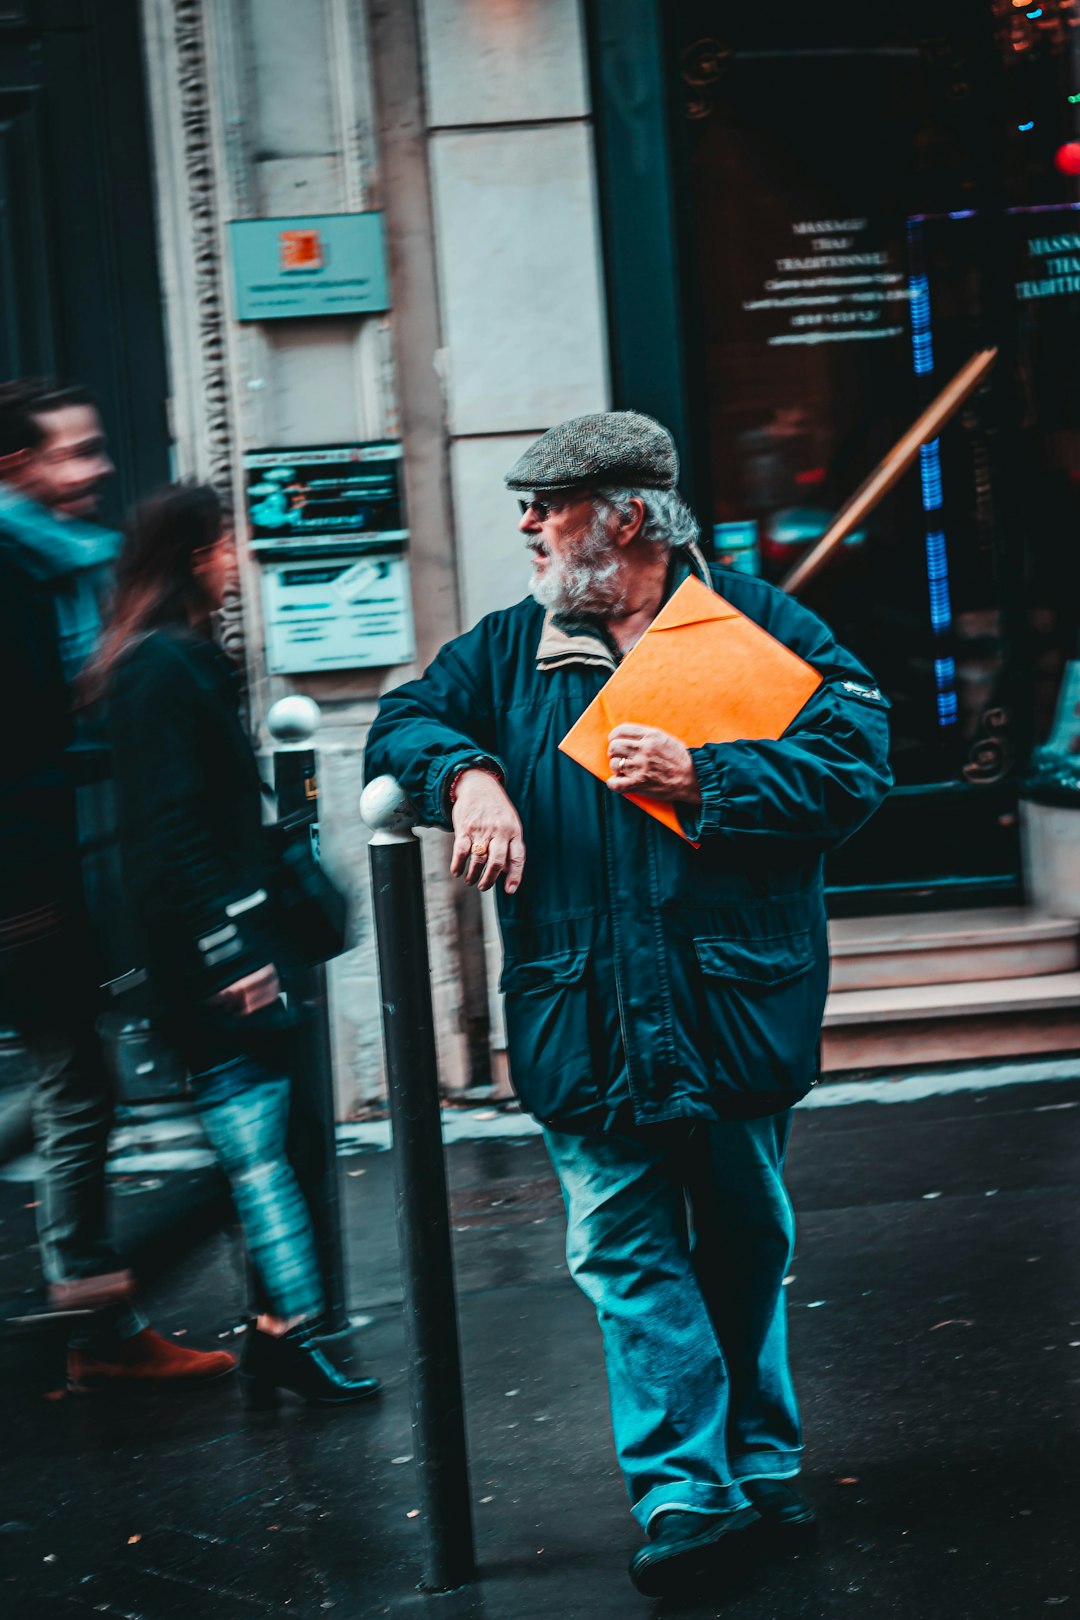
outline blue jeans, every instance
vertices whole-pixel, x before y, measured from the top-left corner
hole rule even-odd
[[[660,1510],[675,1508],[713,1514],[747,1505],[740,1482],[757,1477],[790,1477],[798,1472],[803,1437],[788,1363],[783,1281],[793,1250],[795,1223],[781,1173],[791,1114],[755,1120],[676,1123],[623,1134],[577,1136],[548,1129],[544,1136],[562,1187],[568,1215],[567,1259],[571,1273],[596,1308],[603,1336],[615,1446],[635,1516],[644,1529]]]
[[[270,1072],[250,1057],[240,1057],[191,1078],[201,1122],[229,1182],[251,1261],[258,1274],[269,1310],[280,1318],[312,1318],[323,1312],[323,1299],[314,1239],[307,1205],[285,1152],[290,1100],[290,1079]]]

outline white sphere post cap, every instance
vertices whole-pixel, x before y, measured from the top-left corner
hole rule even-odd
[[[366,824],[374,831],[375,841],[384,842],[406,841],[412,837],[412,830],[418,818],[416,810],[400,783],[392,775],[383,775],[372,780],[363,790],[360,800],[360,813]]]
[[[293,694],[279,700],[272,705],[266,717],[267,728],[274,740],[283,744],[303,745],[311,741],[321,722],[321,710],[313,698],[300,694]]]

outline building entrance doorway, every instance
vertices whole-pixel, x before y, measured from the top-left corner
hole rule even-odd
[[[170,476],[166,376],[137,0],[0,0],[0,379],[54,373],[92,388],[99,400],[117,475],[106,488],[102,517],[115,524],[131,503]]]
[[[1080,379],[1065,359],[1080,339],[1080,192],[1066,147],[1077,131],[1077,8],[1068,0],[1026,8],[984,0],[873,8],[849,0],[827,7],[686,0],[656,13],[664,38],[673,230],[682,326],[678,338],[695,496],[718,555],[778,582],[933,397],[975,351],[993,345],[999,356],[987,382],[956,415],[802,596],[866,662],[892,702],[895,790],[877,817],[828,863],[833,910],[883,910],[1018,896],[1017,786],[1035,743],[1047,737],[1064,662],[1075,655],[1080,602]],[[602,172],[614,197],[634,151],[601,141]],[[633,331],[615,320],[616,380]],[[601,135],[614,76],[599,73]],[[624,95],[628,44],[620,43]]]

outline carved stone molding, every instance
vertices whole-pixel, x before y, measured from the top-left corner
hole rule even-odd
[[[208,477],[219,487],[224,500],[231,497],[232,441],[219,239],[219,224],[202,0],[174,0],[173,11],[188,209],[196,284],[194,290],[203,373]]]
[[[235,448],[230,389],[227,314],[223,284],[221,221],[204,0],[171,0],[165,13],[171,20],[175,89],[170,118],[159,119],[155,134],[158,142],[180,139],[184,196],[171,202],[181,213],[172,236],[174,250],[182,243],[186,270],[173,289],[189,306],[185,327],[197,350],[197,355],[173,355],[175,370],[184,365],[188,387],[196,392],[186,414],[192,431],[188,444],[179,446],[181,465],[215,485],[228,512],[232,509]],[[240,589],[231,588],[222,613],[220,634],[224,648],[238,665],[244,665],[244,630]]]

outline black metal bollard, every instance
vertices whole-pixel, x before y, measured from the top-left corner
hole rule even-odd
[[[420,844],[411,830],[416,814],[396,780],[385,776],[368,785],[361,799],[361,814],[374,831],[370,849],[384,1035],[395,1166],[396,1208],[406,1310],[414,1452],[417,1464],[424,1545],[423,1588],[432,1591],[449,1591],[474,1577],[475,1561],[459,1343],[441,1119]]]
[[[332,1053],[325,967],[321,966],[288,972],[284,985],[289,1001],[303,1013],[297,1046],[299,1070],[293,1090],[289,1132],[289,1153],[306,1200],[313,1225],[326,1304],[326,1332],[344,1332],[348,1326],[342,1223],[340,1174],[337,1159]],[[277,744],[274,754],[274,783],[279,817],[309,810],[313,832],[318,833],[318,798],[315,754],[311,743],[320,719],[318,705],[311,699],[296,694],[274,703],[267,716],[267,728]]]

